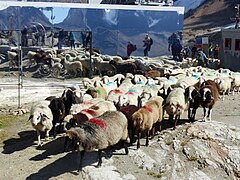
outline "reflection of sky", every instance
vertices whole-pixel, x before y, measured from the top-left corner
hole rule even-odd
[[[70,8],[53,8],[53,13],[55,17],[55,19],[53,21],[54,24],[62,22],[67,16]],[[48,16],[48,18],[51,23],[51,11],[48,11],[44,10],[43,13],[44,13],[47,18]]]

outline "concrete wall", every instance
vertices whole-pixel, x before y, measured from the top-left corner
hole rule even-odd
[[[222,32],[222,38],[223,56],[223,60],[222,65],[223,67],[231,69],[235,71],[240,71],[240,51],[236,51],[235,48],[235,41],[236,39],[240,39],[240,29],[223,29]],[[229,50],[225,49],[225,38],[230,38],[232,39],[231,44],[231,49]]]

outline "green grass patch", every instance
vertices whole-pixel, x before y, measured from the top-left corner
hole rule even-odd
[[[151,171],[147,173],[147,175],[152,176],[156,178],[161,178],[162,176],[162,175]]]
[[[198,159],[199,158],[195,156],[192,156],[188,157],[188,160],[191,161],[197,161]]]
[[[17,116],[11,115],[3,115],[5,116],[0,116],[0,129],[1,129],[9,125],[10,125],[10,124],[13,120],[17,120],[19,118]]]

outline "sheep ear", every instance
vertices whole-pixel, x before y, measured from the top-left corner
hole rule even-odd
[[[32,116],[31,114],[28,120],[32,119],[33,118],[33,114]]]
[[[42,118],[43,117],[47,119],[51,119],[45,114],[40,114]]]

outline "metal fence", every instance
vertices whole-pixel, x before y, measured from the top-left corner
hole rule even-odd
[[[55,30],[45,31],[41,34],[36,34],[40,31],[33,31],[32,27],[28,28],[28,33],[24,34],[23,30],[0,30],[0,52],[1,56],[0,67],[0,76],[2,80],[0,83],[0,88],[12,89],[16,89],[17,93],[17,101],[18,107],[21,107],[22,101],[22,96],[21,90],[25,89],[39,89],[39,88],[48,90],[53,89],[59,89],[76,84],[81,85],[81,78],[71,78],[64,70],[60,72],[60,77],[55,76],[51,69],[54,57],[52,58],[50,63],[43,61],[32,64],[27,55],[29,51],[36,52],[44,52],[54,50],[58,54],[62,54],[65,58],[66,53],[70,53],[83,56],[88,56],[90,66],[90,70],[87,75],[88,77],[92,77],[93,74],[92,69],[92,32],[85,29],[79,30],[62,30],[62,37],[59,37],[61,29],[58,31]],[[74,36],[74,43],[72,37],[72,36]],[[90,51],[86,51],[87,48]],[[43,83],[47,81],[49,83]]]

